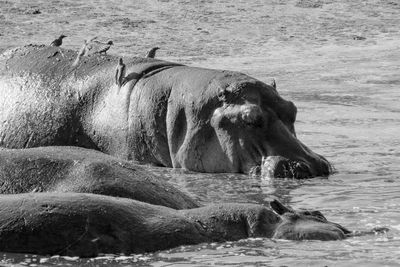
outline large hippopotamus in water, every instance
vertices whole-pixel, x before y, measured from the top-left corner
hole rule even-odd
[[[0,149],[0,251],[7,252],[43,254],[74,255],[85,257],[95,256],[101,253],[139,253],[166,249],[181,245],[237,240],[249,237],[262,237],[295,240],[340,240],[352,234],[345,228],[329,221],[318,211],[295,211],[277,201],[272,201],[269,207],[256,204],[241,204],[227,203],[202,206],[190,196],[176,189],[141,166],[93,150],[76,147],[53,147],[49,146],[29,149]]]
[[[31,45],[5,52],[0,57],[0,146],[8,148],[24,148],[55,145],[84,147],[98,150],[123,159],[176,168],[183,168],[200,172],[231,172],[248,173],[263,162],[271,175],[301,178],[330,175],[331,167],[325,158],[313,152],[296,138],[294,126],[297,110],[293,103],[282,98],[274,87],[238,72],[197,68],[149,58],[124,58],[127,73],[123,87],[116,86],[114,77],[119,58],[109,55],[94,55],[82,58],[77,65],[72,65],[77,53],[57,47]]]

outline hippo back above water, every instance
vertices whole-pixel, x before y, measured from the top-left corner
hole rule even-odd
[[[242,73],[190,67],[154,59],[126,58],[127,82],[120,88],[115,84],[114,76],[118,58],[107,55],[93,55],[82,59],[76,67],[72,66],[76,52],[59,48],[42,46],[28,46],[5,52],[0,58],[0,146],[11,148],[23,148],[54,145],[79,146],[98,150],[124,159],[202,172],[249,172],[263,162],[272,162],[268,167],[272,174],[283,174],[287,177],[304,178],[329,175],[331,168],[326,159],[310,150],[296,138],[294,127],[296,108],[293,103],[281,98],[275,88]],[[285,170],[290,165],[290,173]]]

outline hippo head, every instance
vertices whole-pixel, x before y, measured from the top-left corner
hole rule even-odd
[[[329,221],[318,211],[293,211],[292,209],[285,206],[277,200],[270,202],[271,208],[281,219],[276,228],[273,237],[277,239],[300,240],[339,240],[343,239],[351,233],[350,231],[338,224]]]
[[[271,86],[245,75],[241,76],[232,74],[219,79],[217,85],[217,91],[218,105],[211,115],[210,123],[214,130],[217,141],[212,143],[218,143],[227,158],[225,161],[215,160],[217,171],[239,172],[248,173],[260,166],[269,176],[287,178],[306,178],[329,175],[332,171],[332,167],[325,158],[315,153],[297,139],[294,126],[297,110],[294,104],[281,98],[273,84]],[[214,155],[213,159],[218,159],[218,155]]]

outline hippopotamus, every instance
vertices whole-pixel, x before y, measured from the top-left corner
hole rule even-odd
[[[301,240],[339,240],[345,238],[349,231],[339,225],[323,220],[318,216],[297,214],[293,216],[287,216],[283,219],[270,208],[255,204],[215,204],[192,209],[177,210],[157,205],[141,202],[131,199],[85,193],[26,193],[23,194],[0,195],[0,250],[5,252],[26,253],[31,253],[43,255],[71,255],[83,257],[92,257],[102,253],[123,253],[127,254],[149,252],[171,248],[181,245],[197,244],[205,242],[220,242],[228,240],[237,240],[250,237],[259,237]]]
[[[304,178],[329,175],[332,171],[331,165],[324,157],[313,152],[296,137],[294,125],[296,118],[297,108],[293,103],[282,98],[275,87],[239,72],[192,67],[151,58],[132,57],[123,59],[126,66],[126,76],[121,87],[115,84],[115,70],[120,57],[96,54],[87,56],[73,65],[77,52],[56,47],[31,45],[4,52],[0,57],[0,146],[8,148],[25,148],[43,146],[76,146],[93,149],[127,160],[200,172],[227,172],[248,173],[259,167],[264,159],[278,159],[285,164],[271,164],[270,169],[288,165],[293,166],[291,173],[275,169],[272,173],[288,173],[289,177]]]

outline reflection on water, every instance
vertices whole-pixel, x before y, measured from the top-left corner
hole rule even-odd
[[[357,0],[353,1],[303,0],[281,1],[217,1],[150,0],[146,1],[65,1],[22,0],[18,1],[0,1],[0,50],[28,43],[48,43],[62,32],[68,35],[63,47],[78,49],[85,38],[96,35],[102,40],[112,39],[116,45],[109,52],[125,55],[143,55],[150,47],[161,46],[158,57],[190,65],[241,71],[266,82],[275,76],[278,90],[284,98],[294,101],[298,108],[297,135],[309,147],[332,162],[338,172],[328,179],[318,178],[306,181],[282,180],[265,180],[261,177],[230,174],[201,174],[169,169],[151,168],[157,173],[203,202],[248,202],[266,204],[275,197],[295,208],[320,209],[329,220],[338,222],[350,229],[367,230],[375,226],[386,226],[391,229],[387,234],[351,238],[343,241],[322,242],[318,241],[298,242],[264,239],[250,239],[233,242],[206,244],[182,247],[151,254],[126,256],[120,255],[106,255],[93,259],[80,259],[65,257],[43,257],[27,255],[4,254],[1,264],[8,265],[15,263],[33,266],[37,264],[56,265],[141,265],[170,266],[179,264],[205,266],[211,265],[330,266],[397,266],[400,259],[400,141],[399,137],[400,123],[399,86],[400,60],[400,5],[395,1]]]

